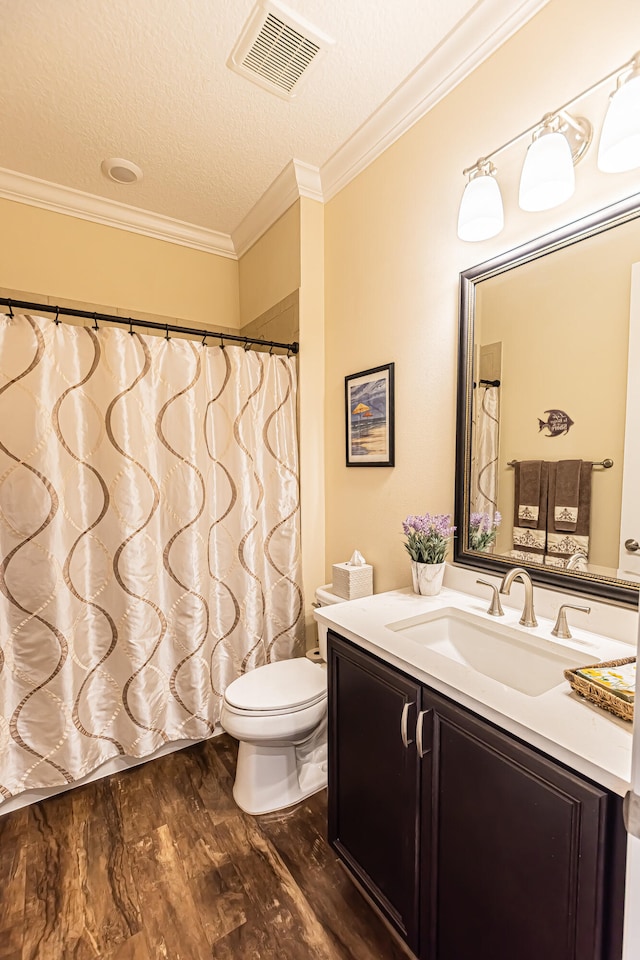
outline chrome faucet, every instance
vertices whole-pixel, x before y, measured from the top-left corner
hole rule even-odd
[[[589,614],[592,609],[588,606],[566,604],[562,604],[559,609],[555,625],[551,632],[553,636],[563,639],[571,639],[572,635],[568,626],[565,610],[570,609],[575,610]]]
[[[509,570],[503,578],[500,588],[500,593],[509,595],[512,584],[514,580],[520,580],[524,587],[525,597],[523,611],[519,623],[527,627],[536,627],[538,624],[535,616],[533,604],[533,585],[529,574],[524,568],[516,567]]]
[[[485,586],[490,587],[492,591],[492,597],[490,606],[486,613],[492,616],[504,616],[504,612],[501,605],[498,586],[490,582],[483,579],[477,579],[475,583]]]

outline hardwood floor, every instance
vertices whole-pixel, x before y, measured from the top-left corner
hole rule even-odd
[[[326,791],[283,813],[254,818],[241,813],[231,797],[237,745],[229,736],[223,736],[0,817],[0,960],[232,960],[406,960],[406,954],[348,879],[326,841]]]

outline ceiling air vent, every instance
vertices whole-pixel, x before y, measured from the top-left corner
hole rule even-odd
[[[333,41],[287,8],[270,0],[261,0],[252,13],[228,62],[230,68],[281,97],[292,98],[297,94],[302,77],[306,77]]]

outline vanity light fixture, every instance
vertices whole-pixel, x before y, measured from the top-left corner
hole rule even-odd
[[[495,178],[496,168],[490,161],[480,158],[476,165],[463,171],[469,177],[460,206],[458,220],[458,234],[461,239],[471,241],[487,239],[500,233],[504,224],[503,202],[499,187]]]
[[[502,228],[504,220],[501,195],[492,159],[525,137],[532,138],[524,160],[519,191],[519,205],[525,211],[540,211],[550,209],[566,201],[573,194],[575,187],[575,166],[586,152],[592,140],[593,128],[586,118],[573,116],[567,109],[615,77],[618,85],[612,95],[601,133],[597,166],[605,172],[621,172],[640,167],[640,51],[629,61],[574,97],[554,112],[546,114],[539,123],[533,125],[487,155],[474,166],[463,171],[469,178],[461,202],[458,220],[458,237],[467,241],[480,241],[496,236]]]
[[[616,89],[611,96],[601,132],[598,155],[598,168],[605,172],[624,172],[640,166],[640,52],[634,58],[629,68],[618,75]]]
[[[592,126],[585,118],[573,118],[565,110],[554,115],[550,113],[544,117],[541,125],[534,131],[532,141],[527,151],[522,171],[519,192],[519,206],[526,211],[542,211],[558,206],[571,197],[575,189],[575,179],[574,166],[585,153],[592,140]]]

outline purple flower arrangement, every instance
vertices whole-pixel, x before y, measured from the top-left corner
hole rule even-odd
[[[443,562],[455,529],[451,524],[451,515],[433,515],[428,514],[417,516],[408,516],[403,523],[403,530],[406,537],[405,547],[412,560],[421,563],[434,564]]]
[[[484,551],[495,541],[502,518],[499,512],[495,511],[493,521],[487,513],[471,512],[469,524],[469,547],[473,550]]]

